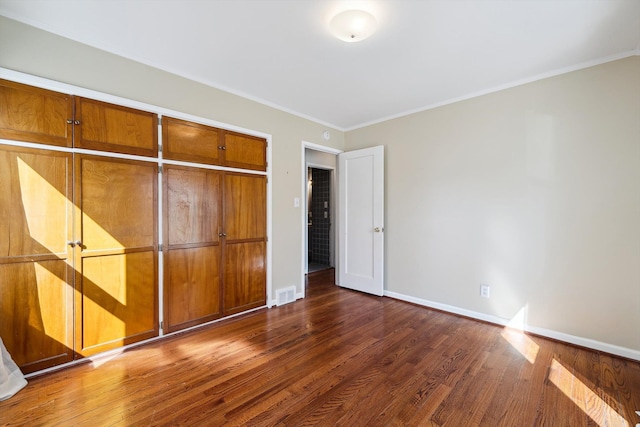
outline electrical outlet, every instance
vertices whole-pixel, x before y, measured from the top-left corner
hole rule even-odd
[[[490,298],[490,286],[486,284],[481,284],[480,287],[480,296],[484,298]]]

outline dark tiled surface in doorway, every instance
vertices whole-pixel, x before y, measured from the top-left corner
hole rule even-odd
[[[331,266],[324,264],[312,262],[311,261],[308,265],[308,273],[312,273],[318,271],[325,270],[331,268]]]
[[[309,229],[309,242],[310,262],[326,265],[330,264],[330,238],[329,236],[331,224],[330,183],[330,171],[326,170],[311,168],[312,175],[311,212],[309,219],[312,225]]]

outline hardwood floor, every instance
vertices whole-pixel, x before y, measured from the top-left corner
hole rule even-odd
[[[117,356],[30,379],[28,386],[8,401],[0,402],[0,425],[118,426],[123,425],[262,425],[292,426],[313,425],[378,426],[423,425],[478,426],[634,426],[640,419],[633,411],[640,410],[640,363],[555,342],[384,297],[374,297],[333,286],[333,269],[313,274],[307,289],[307,298],[288,305],[260,311],[126,351]]]

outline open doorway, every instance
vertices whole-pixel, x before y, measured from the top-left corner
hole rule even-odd
[[[300,200],[293,201],[297,207],[301,207],[302,233],[304,237],[302,241],[302,267],[301,271],[302,293],[298,296],[304,299],[308,270],[308,197],[310,184],[309,179],[309,168],[327,169],[332,172],[331,213],[327,213],[332,219],[330,230],[330,247],[334,254],[330,262],[336,269],[336,284],[348,288],[376,295],[384,294],[384,146],[379,146],[345,152],[341,150],[302,141],[302,160],[301,181],[304,206],[300,206]],[[346,233],[350,223],[351,233]],[[319,215],[324,216],[324,211]]]
[[[308,183],[307,204],[307,257],[308,273],[324,270],[335,266],[334,258],[333,229],[333,207],[332,170],[314,167],[308,167],[307,172]]]
[[[302,249],[302,283],[305,283],[305,274],[327,268],[336,267],[337,257],[337,184],[336,177],[337,155],[342,151],[303,141],[303,202],[302,206],[303,232],[304,239]]]

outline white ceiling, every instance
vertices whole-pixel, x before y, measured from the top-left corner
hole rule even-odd
[[[543,77],[626,56],[640,54],[640,0],[380,0],[362,1],[306,0],[0,0],[0,14],[104,50],[289,111],[304,117],[345,130]],[[378,18],[378,31],[369,38],[358,43],[346,43],[332,37],[328,30],[328,22],[335,13],[360,6]]]

